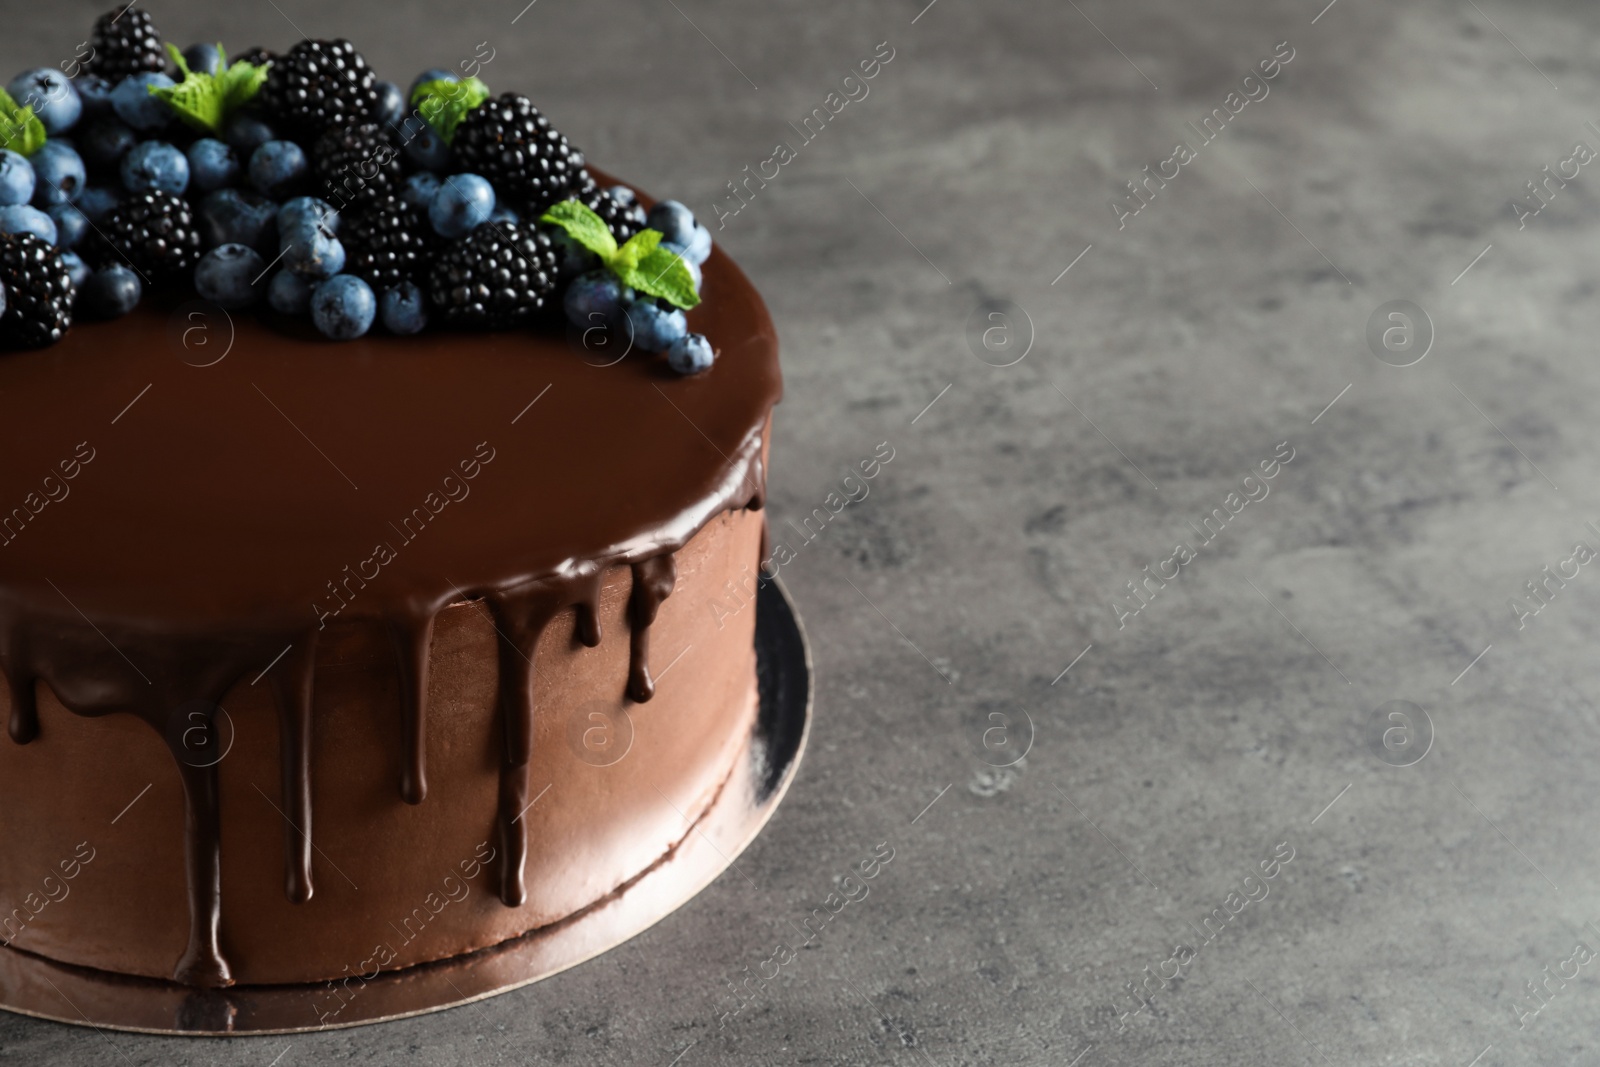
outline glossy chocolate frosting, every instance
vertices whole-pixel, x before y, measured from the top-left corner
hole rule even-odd
[[[37,735],[36,686],[43,682],[76,715],[135,714],[163,735],[183,782],[190,937],[172,977],[195,986],[229,985],[233,978],[219,943],[220,843],[217,767],[205,757],[210,720],[225,692],[242,681],[271,682],[279,706],[289,899],[309,900],[314,829],[310,759],[317,636],[333,621],[378,627],[392,639],[400,696],[395,721],[405,754],[397,794],[411,805],[428,800],[426,677],[434,618],[453,602],[484,600],[501,638],[500,898],[510,907],[523,903],[524,826],[539,637],[553,617],[575,607],[584,644],[602,640],[596,607],[603,572],[620,564],[632,568],[630,673],[616,682],[634,702],[651,698],[647,628],[674,585],[674,553],[720,512],[762,506],[764,429],[781,389],[774,329],[757,292],[719,249],[704,266],[704,301],[688,319],[720,352],[712,370],[691,379],[671,374],[661,357],[634,351],[616,362],[597,341],[560,328],[476,334],[377,335],[336,345],[243,313],[199,305],[145,306],[115,323],[79,325],[50,349],[0,354],[0,427],[8,456],[0,472],[0,661],[10,686],[10,736],[24,745]]]

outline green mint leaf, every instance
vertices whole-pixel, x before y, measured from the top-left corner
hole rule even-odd
[[[411,105],[447,143],[451,143],[457,129],[468,113],[482,105],[491,95],[488,85],[474,77],[458,81],[439,79],[423,83],[414,90],[411,96]]]
[[[190,69],[180,50],[173,44],[169,42],[165,44],[165,49],[172,60],[181,73],[184,79],[190,77],[191,73]]]
[[[270,63],[257,65],[242,61],[238,61],[225,68],[219,80],[225,114],[231,114],[252,100],[262,88],[268,76]]]
[[[681,309],[691,309],[700,303],[700,298],[695,289],[693,277],[681,255],[667,248],[656,247],[642,257],[625,282],[637,291],[665,299]]]
[[[628,275],[637,270],[641,262],[656,249],[662,238],[662,234],[654,230],[646,229],[637,234],[626,243],[607,264],[631,286]]]
[[[0,90],[0,147],[16,152],[24,156],[32,156],[47,141],[46,133],[42,123],[35,115],[31,106],[19,107],[14,99],[4,90]]]
[[[568,200],[554,205],[541,217],[540,221],[558,226],[581,245],[595,253],[609,266],[619,253],[615,239],[609,228],[597,214],[577,200]]]
[[[214,134],[220,129],[224,116],[224,98],[216,78],[209,74],[191,72],[179,83],[172,87],[149,86],[149,92],[163,101],[188,125]]]

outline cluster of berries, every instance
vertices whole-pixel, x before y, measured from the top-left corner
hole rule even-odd
[[[413,334],[434,325],[495,330],[567,317],[576,327],[624,332],[630,347],[662,353],[679,373],[698,373],[715,359],[706,337],[688,333],[684,311],[697,305],[711,234],[684,205],[667,200],[646,211],[630,188],[599,186],[577,150],[524,95],[492,96],[482,81],[443,70],[425,71],[406,92],[377,76],[348,41],[303,40],[279,56],[256,48],[231,62],[220,45],[164,46],[147,12],[126,7],[98,19],[89,57],[72,72],[44,67],[18,75],[0,94],[0,340],[33,347],[59,340],[77,317],[107,319],[131,312],[147,290],[190,291],[231,310],[264,303],[279,315],[306,317],[329,339],[360,338],[378,323],[393,334]]]

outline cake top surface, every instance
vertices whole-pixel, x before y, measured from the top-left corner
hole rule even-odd
[[[760,297],[736,265],[718,249],[704,265],[705,301],[688,316],[721,352],[710,371],[685,379],[636,351],[619,360],[586,349],[577,329],[371,336],[332,347],[314,335],[279,332],[253,314],[227,314],[205,305],[145,306],[117,322],[78,325],[57,345],[0,358],[0,417],[9,458],[0,470],[0,598],[28,615],[130,629],[177,627],[226,632],[424,610],[599,561],[630,561],[683,542],[716,511],[761,499],[760,432],[781,389],[774,330]]]

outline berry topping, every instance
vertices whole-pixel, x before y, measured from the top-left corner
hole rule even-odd
[[[74,285],[61,254],[46,241],[29,233],[0,235],[0,280],[6,296],[4,315],[0,319],[0,333],[8,343],[29,348],[59,341],[71,325]]]
[[[528,321],[545,308],[556,288],[557,254],[548,235],[525,225],[484,226],[446,247],[434,262],[429,278],[429,297],[445,322],[477,328],[505,328]]]

